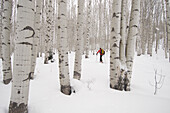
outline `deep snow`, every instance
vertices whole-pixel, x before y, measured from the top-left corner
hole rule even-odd
[[[99,63],[99,56],[93,55],[90,52],[90,59],[85,59],[83,55],[82,68],[82,78],[80,81],[73,79],[74,59],[74,51],[69,56],[69,60],[71,84],[76,91],[76,93],[72,93],[72,96],[67,96],[61,93],[59,88],[58,65],[57,55],[55,55],[56,62],[48,64],[43,64],[43,58],[37,58],[36,74],[35,79],[30,82],[29,105],[29,113],[170,113],[170,76],[170,64],[167,59],[164,58],[164,54],[163,50],[159,50],[157,55],[155,54],[151,57],[146,55],[138,56],[135,55],[131,85],[131,92],[120,91],[114,90],[109,88],[109,53],[106,53],[104,57],[104,63]],[[0,113],[7,113],[10,99],[11,84],[5,86],[2,82],[2,65],[0,65]],[[158,71],[159,74],[165,75],[164,83],[161,89],[160,88],[155,96],[154,94],[154,69]]]

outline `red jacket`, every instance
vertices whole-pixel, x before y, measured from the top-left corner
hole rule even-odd
[[[103,55],[101,49],[99,49],[97,53],[97,54],[100,53],[100,55]]]

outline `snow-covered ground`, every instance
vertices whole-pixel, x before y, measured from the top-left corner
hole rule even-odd
[[[80,81],[73,79],[74,59],[74,53],[69,54],[70,73],[71,83],[72,87],[76,90],[76,93],[72,93],[72,96],[67,96],[61,93],[59,87],[58,59],[53,63],[47,65],[43,63],[43,58],[38,58],[37,62],[36,71],[36,75],[35,79],[30,82],[29,107],[29,113],[170,113],[170,64],[167,59],[164,59],[164,54],[163,50],[159,50],[158,55],[154,54],[153,57],[147,56],[135,56],[134,62],[131,88],[131,92],[120,91],[114,90],[109,88],[109,52],[103,57],[104,61],[104,64],[99,63],[99,56],[97,56],[90,54],[90,58],[86,60],[83,56],[82,71],[82,78]],[[11,84],[5,86],[2,82],[2,67],[0,64],[0,113],[8,113],[8,107],[10,99]],[[158,90],[156,95],[154,95],[154,79],[155,71],[156,69],[158,73],[165,76],[162,88]],[[57,59],[57,54],[54,58]]]

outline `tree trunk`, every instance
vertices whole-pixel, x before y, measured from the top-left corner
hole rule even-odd
[[[118,89],[119,85],[118,87],[118,80],[120,73],[120,65],[119,54],[119,50],[120,38],[121,38],[120,34],[120,30],[121,14],[121,0],[116,0],[118,1],[114,1],[113,4],[112,8],[113,8],[112,18],[111,22],[112,22],[111,26],[112,28],[111,32],[110,47],[110,88],[114,89]]]
[[[35,33],[36,31],[35,37],[37,37],[37,54],[36,52],[37,56],[37,57],[41,57],[39,55],[41,54],[39,54],[41,50],[41,45],[40,47],[41,43],[41,27],[42,29],[41,23],[42,11],[42,7],[43,3],[42,5],[43,0],[35,0],[37,1],[36,4],[35,20],[36,21],[35,24]]]
[[[149,34],[148,43],[148,47],[147,54],[151,56],[152,56],[153,42],[153,0],[150,0],[150,4],[149,8],[150,6],[149,13]]]
[[[84,18],[83,17],[84,1],[83,0],[79,0],[81,1],[78,1],[78,14],[77,29],[77,40],[76,44],[75,57],[74,73],[74,74],[73,78],[76,79],[80,80],[81,78],[81,69],[82,59],[83,43],[83,39],[82,41],[83,35],[83,22]]]
[[[11,23],[12,7],[12,0],[7,0],[9,1],[3,0],[3,10],[2,14],[3,12],[2,21],[3,25],[2,34],[2,54],[3,52],[2,57],[3,73],[3,80],[4,84],[8,84],[11,81],[12,77],[11,64],[10,49],[10,40],[11,26],[10,21]]]
[[[86,53],[85,58],[89,58],[89,48],[90,44],[88,43],[90,43],[91,33],[91,0],[88,0],[87,4],[88,2],[87,6],[88,4],[87,9],[87,33],[86,44],[85,49],[86,47]]]
[[[3,8],[2,0],[0,0],[0,58],[2,58],[2,6]]]
[[[40,37],[40,28],[41,30],[40,26],[41,28],[40,24],[41,10],[41,0],[36,0],[36,5],[35,20],[35,35],[33,39],[33,44],[31,60],[31,77],[33,80],[34,76],[35,72],[34,74],[35,71],[36,61],[38,50],[38,44]]]
[[[45,5],[44,0],[42,0],[42,9],[41,22],[41,24],[40,35],[41,33],[40,37],[41,35],[40,42],[40,46],[39,44],[40,48],[40,57],[42,57],[42,53],[46,52],[45,51],[45,45],[44,47],[45,43],[45,26],[46,28],[45,19]]]
[[[168,44],[169,58],[169,63],[170,61],[170,0],[166,0],[166,8],[167,22],[167,30]]]
[[[70,83],[69,72],[68,55],[68,51],[67,34],[67,0],[59,0],[59,17],[58,15],[60,26],[58,27],[60,32],[60,38],[59,36],[60,40],[59,53],[59,69],[60,75],[59,73],[60,79],[60,83],[61,89],[60,89],[62,93],[67,94],[65,95],[70,95],[71,93],[71,88]]]
[[[3,8],[2,10],[3,3],[2,5],[2,0],[0,0],[0,58],[2,58],[2,38],[1,40],[2,32],[2,12]]]
[[[53,17],[52,13],[53,15],[52,0],[47,0],[46,3],[46,30],[49,32],[46,32],[45,43],[45,59],[44,64],[48,64],[48,61],[52,59],[50,58],[53,58],[53,50],[52,46],[53,34],[53,26],[52,28],[53,24],[52,26],[53,22]]]
[[[162,5],[163,19],[163,30],[164,42],[165,54],[165,58],[168,58],[167,51],[167,46],[168,48],[167,43],[167,38],[166,25],[166,16],[165,15],[166,11],[165,8],[166,10],[165,6],[166,6],[164,2],[164,0],[162,0]]]
[[[146,51],[147,36],[147,20],[146,16],[147,12],[147,4],[146,0],[141,2],[142,3],[141,6],[142,8],[141,13],[141,17],[140,15],[141,19],[141,24],[140,29],[141,33],[140,31],[141,38],[141,42],[142,54],[145,55]]]
[[[34,0],[30,1],[25,1],[19,0],[17,4],[17,19],[15,44],[14,59],[13,79],[11,95],[10,103],[9,108],[9,113],[28,113],[28,101],[30,77],[31,69],[31,56],[33,43],[33,39],[35,34],[34,25],[34,12],[35,2]]]
[[[130,19],[129,32],[127,42],[127,51],[126,55],[127,57],[126,62],[128,70],[127,72],[127,76],[129,80],[129,82],[126,89],[129,90],[130,90],[130,83],[132,72],[133,62],[134,58],[135,44],[136,38],[139,34],[138,28],[139,24],[140,16],[140,0],[132,0],[132,4],[131,15]]]
[[[120,33],[121,37],[120,44],[120,60],[122,65],[125,65],[125,59],[126,59],[125,55],[125,51],[126,37],[127,36],[126,33],[127,35],[126,30],[126,25],[127,27],[126,22],[127,24],[126,19],[126,13],[127,15],[126,10],[127,0],[122,0],[122,7],[121,12],[122,10],[121,19],[121,29]]]

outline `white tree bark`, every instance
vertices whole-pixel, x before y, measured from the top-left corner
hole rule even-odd
[[[53,51],[52,50],[53,48],[52,47],[53,33],[53,26],[52,28],[53,24],[52,26],[53,22],[53,14],[52,16],[53,12],[52,14],[53,10],[52,5],[52,0],[47,0],[46,3],[46,29],[47,31],[45,37],[45,59],[44,63],[47,64],[48,64],[49,57],[52,55]]]
[[[165,0],[162,0],[162,5],[163,19],[163,32],[164,42],[165,54],[165,58],[168,58],[167,51],[167,38],[166,25],[166,15],[165,17],[166,9],[165,11],[166,7],[165,9],[166,4],[165,6]]]
[[[57,29],[56,27],[57,31],[57,50],[59,50],[60,44],[60,17],[59,19],[60,11],[59,4],[59,0],[57,0]]]
[[[166,0],[166,8],[167,22],[167,30],[168,44],[169,58],[169,63],[170,61],[170,0]]]
[[[78,1],[78,14],[77,29],[77,39],[75,53],[75,61],[74,70],[74,74],[73,78],[76,79],[80,80],[81,78],[81,69],[82,59],[83,43],[83,39],[82,41],[83,37],[83,24],[84,18],[83,16],[84,2],[85,1],[82,0]]]
[[[150,0],[149,4],[150,3],[149,17],[149,34],[148,43],[148,47],[147,54],[151,56],[152,56],[153,42],[153,0]]]
[[[102,18],[103,16],[102,23],[103,23],[102,30],[102,45],[101,46],[105,51],[106,47],[106,21],[107,23],[106,16],[106,0],[104,0],[103,6],[102,10],[103,8],[102,14],[103,14]]]
[[[2,9],[3,3],[2,5],[2,0],[0,0],[0,58],[2,58],[2,41],[1,37],[2,33]]]
[[[95,35],[97,34],[96,29],[96,25],[97,21],[96,18],[97,20],[96,13],[96,5],[95,1],[92,1],[93,6],[92,13],[93,16],[91,17],[92,23],[92,31],[91,44],[91,49],[93,52],[94,55],[95,53],[95,44],[96,46],[95,40],[97,36]]]
[[[141,34],[140,32],[141,36],[141,42],[142,50],[142,54],[145,55],[146,51],[147,37],[147,17],[146,19],[147,11],[147,1],[146,0],[141,2],[143,3],[141,4],[142,6],[140,7],[143,7],[141,11],[141,18],[142,16],[141,21],[141,25],[140,30],[141,28]]]
[[[139,24],[140,16],[140,0],[132,0],[132,4],[131,15],[130,19],[129,32],[127,42],[127,51],[126,55],[127,57],[126,62],[128,70],[127,72],[127,76],[129,80],[129,83],[126,89],[129,90],[130,90],[130,82],[132,73],[133,61],[134,59],[135,45],[136,38],[139,34],[138,28]]]
[[[46,15],[45,17],[45,5],[44,0],[42,2],[42,12],[41,19],[42,17],[41,22],[41,29],[40,33],[41,31],[40,35],[41,33],[40,44],[40,57],[42,57],[42,53],[46,52],[45,51],[45,45],[44,47],[45,43],[45,30],[46,32],[45,27],[46,29],[45,19]]]
[[[40,26],[41,27],[40,23],[41,11],[41,5],[42,1],[40,0],[36,0],[36,5],[35,20],[35,35],[33,39],[33,44],[31,60],[31,77],[33,80],[34,76],[35,68],[36,64],[36,60],[38,51],[38,45],[40,44],[38,44],[40,37],[40,28],[41,30]]]
[[[121,2],[123,1],[119,0],[118,0],[113,2],[113,7],[112,5],[113,10],[111,24],[112,29],[111,30],[110,48],[110,88],[117,89],[118,89],[118,80],[120,73],[119,75],[120,71],[120,67],[119,52],[119,45],[121,36],[120,35],[120,29],[121,13]]]
[[[11,81],[12,77],[11,64],[10,49],[10,40],[11,26],[10,21],[11,23],[12,7],[12,0],[7,0],[9,1],[3,0],[3,12],[2,21],[3,25],[1,40],[2,38],[2,54],[3,52],[2,57],[3,73],[3,80],[4,84],[8,84]]]
[[[102,39],[102,32],[103,34],[102,29],[102,19],[103,21],[102,16],[102,0],[98,0],[100,1],[99,4],[99,45],[102,49],[103,48],[102,44],[103,46]]]
[[[40,47],[41,43],[41,27],[42,29],[41,22],[42,12],[42,8],[43,2],[42,4],[43,0],[35,0],[37,1],[36,4],[35,21],[35,34],[36,32],[35,37],[37,37],[37,57],[39,57],[39,54],[41,50],[41,45]]]
[[[67,95],[70,95],[71,93],[71,88],[70,83],[69,72],[68,55],[68,51],[67,34],[67,0],[59,0],[59,17],[58,15],[60,26],[58,27],[60,34],[60,38],[59,36],[60,40],[59,53],[59,71],[60,73],[59,72],[60,80],[61,92]]]
[[[89,42],[90,44],[91,32],[91,0],[88,0],[87,5],[88,3],[87,8],[87,35],[85,49],[86,47],[85,51],[86,49],[86,53],[85,58],[89,58],[89,49],[90,51],[89,47],[90,49],[89,44],[90,46]]]
[[[122,0],[122,7],[121,12],[122,10],[121,19],[121,29],[120,33],[121,37],[120,44],[120,60],[122,65],[125,65],[125,61],[126,59],[125,54],[125,50],[126,38],[127,34],[126,29],[127,25],[125,24],[127,23],[126,20],[126,13],[127,15],[126,10],[127,0]]]
[[[23,0],[19,0],[17,4],[17,15],[16,31],[15,44],[14,59],[13,78],[12,87],[11,96],[10,100],[9,113],[28,113],[28,101],[30,77],[31,67],[31,55],[32,51],[31,49],[33,45],[33,38],[35,34],[34,25],[34,12],[35,2],[34,0],[28,1]]]

